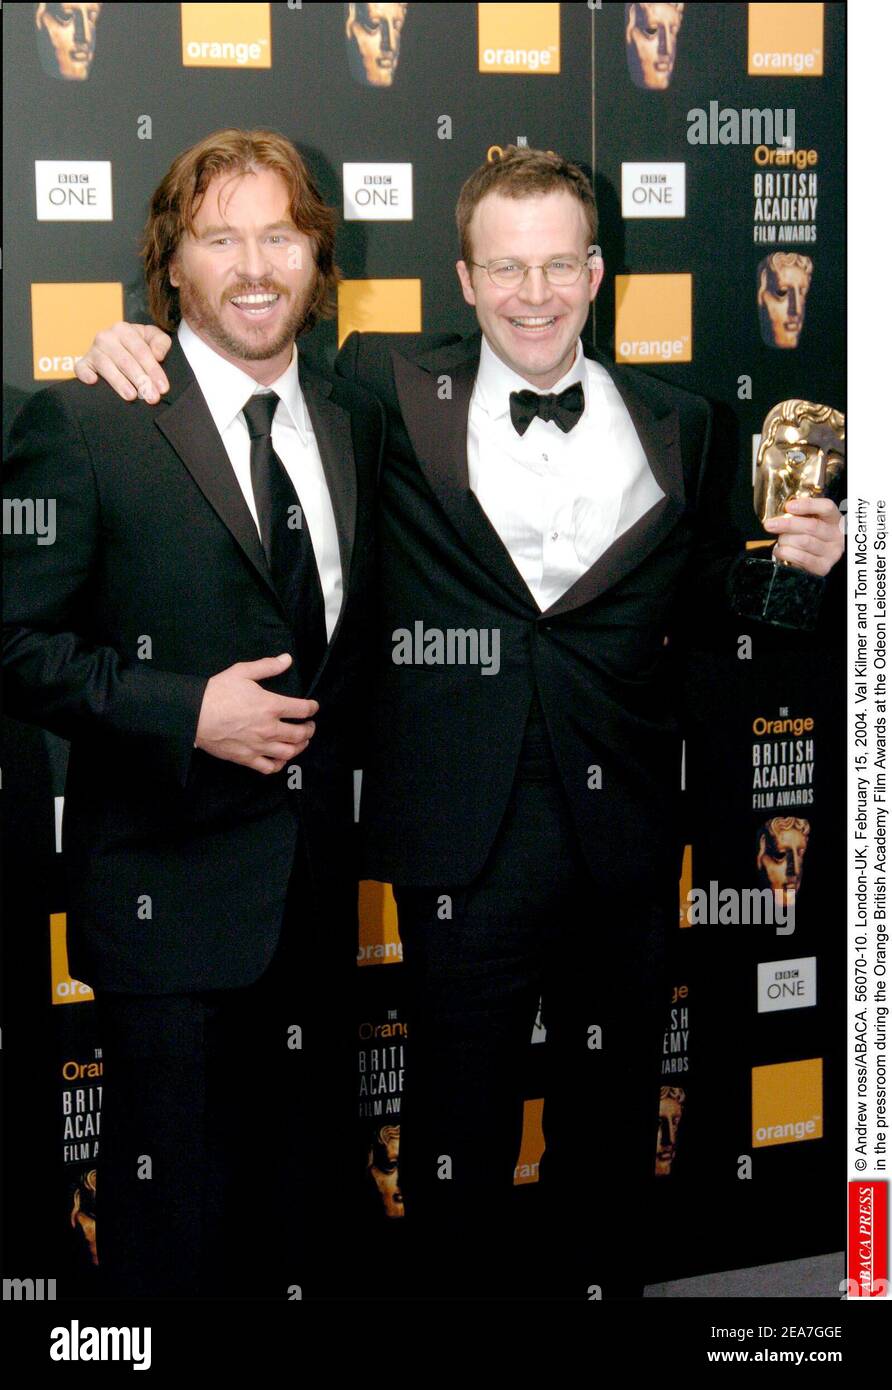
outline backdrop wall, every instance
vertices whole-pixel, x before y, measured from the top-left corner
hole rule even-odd
[[[315,329],[305,350],[327,362],[350,329],[467,332],[475,325],[455,279],[454,199],[468,172],[509,142],[553,149],[585,166],[595,181],[606,273],[592,324],[599,347],[713,401],[734,520],[753,542],[762,534],[752,509],[753,461],[763,418],[774,403],[795,396],[844,408],[844,6],[837,4],[556,5],[126,4],[4,6],[5,428],[25,393],[68,375],[98,328],[120,317],[146,318],[136,247],[150,194],[176,153],[219,126],[273,127],[293,138],[342,216],[338,257],[345,274],[337,321]],[[704,593],[695,651],[679,692],[688,716],[684,776],[688,842],[663,1060],[661,1116],[654,1116],[659,1213],[649,1280],[843,1248],[845,1193],[842,1150],[843,960],[842,593],[831,581],[817,631],[809,637],[721,621]],[[59,1277],[65,1289],[91,1276],[97,1173],[101,1187],[101,1057],[89,988],[68,976],[59,852],[65,745],[37,731],[5,720],[5,944],[6,1270]],[[387,886],[363,884],[357,963],[357,1181],[367,1185],[369,1237],[383,1257],[397,1253],[404,1221],[398,1187],[399,1097],[411,1044],[401,1020],[402,984],[395,914]],[[802,863],[793,935],[754,925],[700,925],[684,916],[692,889],[761,887],[768,881],[771,836],[784,834]],[[526,1131],[517,1169],[518,1221],[535,1216],[544,1030],[531,1037]],[[386,13],[391,41],[359,22],[368,8]]]

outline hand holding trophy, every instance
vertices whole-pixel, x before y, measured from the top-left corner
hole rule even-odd
[[[786,503],[791,499],[824,497],[843,470],[845,461],[845,415],[829,406],[792,398],[776,404],[765,417],[758,454],[754,490],[754,508],[761,522],[785,515]],[[732,578],[732,596],[738,613],[773,625],[807,631],[815,628],[824,579],[782,559],[747,556]]]

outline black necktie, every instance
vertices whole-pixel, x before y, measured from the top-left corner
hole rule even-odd
[[[272,420],[279,402],[278,394],[270,392],[253,395],[243,409],[250,436],[250,464],[251,480],[260,526],[261,540],[273,581],[292,624],[295,640],[294,662],[304,691],[308,688],[323,659],[327,644],[324,599],[310,533],[294,486],[283,464],[273,449],[271,436]]]
[[[582,384],[577,382],[557,394],[541,394],[532,390],[524,390],[511,393],[509,399],[511,419],[517,433],[522,437],[537,414],[546,422],[551,420],[565,433],[572,429],[580,418],[584,408],[584,394]]]

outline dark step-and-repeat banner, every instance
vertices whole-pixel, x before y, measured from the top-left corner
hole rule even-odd
[[[474,324],[456,281],[455,197],[469,171],[510,143],[557,150],[592,174],[607,272],[594,312],[594,340],[619,361],[704,395],[713,403],[733,520],[750,543],[765,537],[752,507],[755,464],[764,418],[775,403],[796,398],[845,409],[844,8],[841,4],[18,4],[4,5],[5,429],[26,393],[68,376],[97,329],[123,317],[148,321],[136,249],[150,194],[178,152],[221,126],[270,127],[291,137],[312,166],[326,200],[340,210],[338,318],[315,329],[305,350],[328,363],[349,331],[470,331]],[[694,648],[678,685],[687,728],[682,769],[687,838],[653,1138],[657,1218],[645,1277],[656,1280],[843,1249],[843,801],[842,759],[844,611],[838,583],[829,582],[816,630],[808,634],[730,622],[705,585],[690,598]],[[102,1060],[90,987],[69,976],[60,857],[66,747],[52,736],[5,721],[5,1237],[8,1268],[54,1272],[68,1290],[91,1278],[96,1259],[96,1196],[102,1182]],[[402,969],[395,906],[387,885],[363,883],[356,988],[356,1182],[365,1185],[372,1246],[387,1260],[407,1226],[399,1184],[400,1101],[412,1044],[404,1022]],[[530,1039],[525,1131],[516,1171],[517,1221],[535,1219],[547,1031],[537,1024]],[[629,1028],[636,1028],[633,981],[615,981],[630,998]],[[604,1113],[603,1126],[623,1126],[623,1115]]]

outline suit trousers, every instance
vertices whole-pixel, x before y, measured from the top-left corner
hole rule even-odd
[[[97,1242],[101,1291],[105,1296],[149,1298],[301,1298],[330,1295],[352,1220],[349,1166],[354,1083],[346,1011],[334,1006],[333,984],[315,938],[322,916],[294,875],[276,954],[262,976],[250,986],[176,995],[96,994],[104,1068],[103,1115],[97,1186]],[[344,954],[355,971],[355,925]],[[320,1209],[321,1187],[335,1195],[328,1208]]]
[[[422,888],[395,885],[405,966],[409,980],[407,1069],[401,1119],[400,1180],[414,1255],[409,1287],[429,1297],[598,1299],[642,1296],[648,1246],[654,1238],[651,1220],[659,1097],[659,1062],[669,1000],[666,953],[668,927],[677,921],[677,885],[669,885],[660,900],[640,895],[634,880],[610,894],[597,887],[583,859],[540,710],[534,702],[510,803],[483,872],[467,887]],[[542,1098],[544,1139],[535,1212],[521,1222],[513,1181],[524,1128],[524,1101]],[[540,1000],[546,1029],[543,1093],[530,1090],[531,1035]]]

